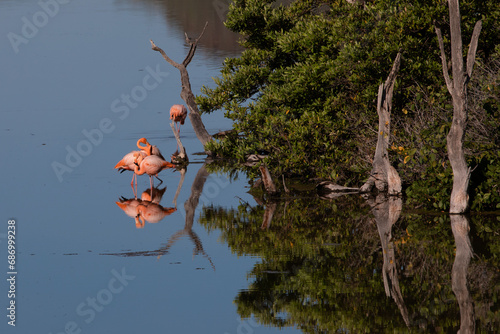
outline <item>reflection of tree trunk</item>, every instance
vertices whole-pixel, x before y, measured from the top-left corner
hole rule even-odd
[[[191,195],[184,205],[186,213],[186,219],[185,226],[183,230],[191,239],[195,246],[193,256],[201,253],[202,255],[206,257],[215,271],[215,267],[210,257],[204,251],[202,243],[200,239],[197,235],[192,229],[194,220],[194,216],[195,210],[199,203],[199,199],[202,193],[204,185],[209,174],[206,168],[204,163],[199,169],[191,188]]]
[[[469,229],[469,222],[467,217],[463,215],[451,215],[451,225],[455,241],[456,249],[456,255],[452,270],[452,289],[457,299],[460,308],[461,324],[460,329],[457,333],[475,333],[475,325],[473,303],[467,287],[467,271],[472,255],[472,249],[468,235]]]
[[[263,217],[263,222],[261,226],[261,229],[266,229],[270,227],[274,214],[275,211],[277,207],[277,203],[273,202],[266,204],[266,208]]]
[[[191,229],[193,225],[194,220],[194,216],[195,210],[198,205],[199,201],[199,197],[200,197],[203,190],[204,185],[209,174],[206,168],[204,163],[198,171],[191,188],[191,195],[187,201],[185,202],[184,206],[186,213],[186,220],[185,229]]]
[[[191,195],[184,205],[186,216],[185,225],[183,229],[178,231],[170,237],[166,245],[161,250],[161,255],[168,253],[169,249],[184,235],[188,235],[195,246],[193,253],[193,256],[200,254],[207,258],[214,270],[216,269],[210,257],[205,253],[201,239],[199,237],[192,229],[194,221],[194,216],[195,210],[199,203],[199,199],[202,193],[204,185],[209,174],[204,163],[198,171],[191,188]]]
[[[173,202],[176,208],[177,208],[177,199],[179,195],[185,178],[186,168],[182,168],[180,171],[181,177],[174,197]]]
[[[359,191],[364,192],[370,192],[374,186],[380,191],[387,190],[390,195],[396,195],[401,194],[401,180],[396,170],[390,163],[388,156],[388,149],[390,137],[390,118],[392,106],[392,101],[393,91],[397,73],[400,65],[401,54],[400,51],[397,55],[390,73],[387,78],[385,83],[383,83],[379,86],[377,106],[377,111],[379,118],[378,139],[373,163],[373,167],[369,178]]]
[[[410,323],[408,313],[400,290],[395,258],[394,245],[392,241],[392,234],[391,232],[393,224],[396,223],[399,218],[402,207],[402,199],[398,197],[391,197],[387,198],[383,194],[379,194],[375,200],[368,200],[368,204],[372,207],[372,212],[375,218],[381,242],[383,253],[383,267],[382,271],[383,275],[385,292],[388,297],[392,296],[400,311],[404,321],[408,327]]]

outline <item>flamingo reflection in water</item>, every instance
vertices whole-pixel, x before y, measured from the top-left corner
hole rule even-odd
[[[139,199],[133,198],[129,199],[122,197],[116,203],[129,217],[134,218],[135,222],[137,228],[144,228],[146,220],[149,223],[157,223],[169,215],[176,211],[176,208],[165,208],[159,204],[166,189],[166,187],[162,189],[154,188],[152,191],[149,189],[143,192],[143,198]],[[150,193],[153,193],[153,202],[144,198],[149,198]]]
[[[171,247],[179,240],[185,236],[189,237],[195,246],[193,250],[193,256],[202,254],[208,261],[215,272],[215,266],[211,258],[204,249],[201,238],[193,230],[195,211],[199,203],[199,199],[203,191],[204,184],[209,174],[204,164],[198,171],[191,187],[191,194],[184,204],[185,214],[185,227],[173,234],[168,240],[166,244],[155,250],[136,251],[121,253],[108,253],[108,255],[123,256],[155,256],[159,259],[170,252]],[[142,219],[147,220],[142,203],[148,201],[135,200],[139,202],[134,202],[131,200],[130,205],[137,203],[135,212],[139,211],[141,215],[135,216],[136,220],[136,226],[140,229],[143,225]],[[181,178],[174,200],[174,204],[183,184],[185,169],[181,171]],[[158,195],[153,193],[152,199],[157,200]],[[172,214],[177,208],[171,208]],[[120,207],[124,205],[117,202]],[[148,208],[150,205],[144,205]]]
[[[159,204],[166,190],[166,187],[165,187],[161,189],[155,187],[155,188],[152,189],[152,192],[151,191],[150,189],[145,190],[141,195],[141,200],[143,201],[147,201]],[[151,194],[151,192],[152,193],[152,197]]]

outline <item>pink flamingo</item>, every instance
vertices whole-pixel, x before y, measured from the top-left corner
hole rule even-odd
[[[151,193],[150,189],[145,190],[141,195],[141,200],[143,201],[147,201],[159,204],[166,190],[166,187],[162,188],[164,189],[154,188],[152,192],[153,193],[153,197],[151,197],[150,193]]]
[[[134,153],[134,165],[135,163],[134,172],[137,176],[138,175],[148,174],[150,178],[151,194],[151,198],[153,198],[153,181],[152,177],[154,176],[158,178],[162,183],[163,181],[157,177],[158,173],[164,169],[171,168],[175,167],[175,165],[160,158],[160,157],[153,155],[149,155],[145,157],[139,153]]]
[[[187,110],[185,106],[180,104],[175,104],[171,107],[170,112],[170,118],[174,123],[174,127],[177,131],[180,136],[180,126],[184,124],[187,114]],[[178,152],[179,147],[177,142],[176,148],[177,148],[176,152]],[[175,123],[179,123],[181,124],[177,124],[177,128]]]
[[[135,159],[134,154],[139,154],[145,157],[153,154],[159,157],[164,160],[164,159],[159,150],[156,146],[152,146],[147,140],[146,138],[140,138],[137,142],[137,146],[141,151],[132,151],[127,154],[116,164],[114,168],[120,170],[120,172],[127,170],[134,171],[135,166],[134,161]],[[131,185],[134,190],[134,179],[137,184],[136,174],[134,173],[132,177]],[[144,144],[145,146],[140,145]]]
[[[137,228],[137,222],[140,218],[140,226],[144,228],[144,221],[151,223],[156,223],[160,221],[167,216],[171,214],[177,210],[176,208],[165,208],[158,204],[152,202],[146,201],[142,201],[137,207],[137,211],[136,226]]]
[[[181,124],[177,126],[176,130],[177,128],[178,133],[180,133],[180,125],[184,124],[187,114],[187,110],[185,106],[180,104],[174,104],[170,109],[170,119],[174,121],[174,127],[176,122]]]
[[[154,155],[159,157],[164,160],[166,160],[165,159],[156,145],[151,145],[145,138],[141,138],[138,142],[137,145],[139,148],[147,153],[147,155]],[[140,146],[139,144],[142,139],[144,141],[140,143],[146,144],[145,145],[147,146]]]

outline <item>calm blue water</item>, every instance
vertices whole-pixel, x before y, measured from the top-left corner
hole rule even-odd
[[[175,150],[175,142],[169,126],[168,111],[172,104],[181,103],[179,72],[165,62],[159,54],[150,49],[150,38],[174,59],[181,62],[186,52],[183,33],[191,15],[177,1],[173,7],[167,1],[42,1],[44,8],[36,1],[0,1],[1,61],[0,100],[0,145],[2,179],[0,244],[2,257],[0,271],[7,275],[7,221],[14,218],[16,224],[16,327],[8,326],[3,307],[1,333],[236,333],[246,326],[258,326],[250,319],[242,323],[233,301],[238,292],[248,286],[247,273],[259,259],[233,255],[227,245],[218,241],[218,231],[209,233],[195,222],[192,229],[201,241],[204,253],[193,255],[194,243],[187,235],[180,236],[163,256],[120,257],[100,254],[151,251],[163,247],[185,224],[184,204],[191,194],[191,185],[201,164],[190,163],[177,202],[177,210],[156,224],[146,223],[142,229],[115,204],[121,197],[132,198],[131,173],[118,174],[113,167],[125,154],[134,149],[137,139],[144,136],[160,147],[166,157]],[[205,44],[200,46],[189,68],[194,93],[199,93],[201,85],[211,85],[224,58],[237,53],[233,38],[216,47],[209,42],[222,37],[207,29]],[[246,180],[229,181],[225,175],[208,177],[195,217],[199,216],[201,203],[229,207],[239,204],[240,199],[254,203],[245,190]],[[161,176],[167,189],[161,201],[164,207],[175,207],[173,200],[181,177],[179,172],[163,172]],[[193,163],[201,158],[192,154],[203,150],[187,120],[180,132]],[[229,123],[219,114],[204,116],[207,129],[212,133],[229,128]],[[218,18],[214,4],[199,6],[200,13],[212,12],[211,18]],[[1,305],[8,305],[6,280],[2,280]],[[149,188],[149,178],[139,178],[139,193]],[[272,328],[260,327],[259,332],[275,332]]]

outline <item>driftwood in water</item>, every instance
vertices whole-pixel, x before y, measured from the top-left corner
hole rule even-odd
[[[358,188],[341,186],[330,181],[324,181],[319,183],[316,187],[322,198],[330,199],[338,197],[349,194],[359,193],[360,189]]]
[[[390,118],[392,106],[392,99],[394,86],[397,73],[399,69],[401,57],[401,52],[398,52],[391,71],[386,81],[379,86],[377,106],[377,112],[379,116],[379,124],[377,144],[371,173],[369,178],[361,188],[361,192],[370,192],[375,187],[382,192],[387,190],[390,195],[396,195],[401,194],[401,180],[396,170],[390,163],[388,156],[388,149],[390,137]]]
[[[267,155],[254,154],[250,154],[252,155],[247,156],[245,163],[243,163],[243,165],[248,166],[256,166],[258,163],[260,161],[267,157]]]
[[[182,63],[178,63],[169,58],[166,53],[151,40],[150,41],[153,50],[159,52],[167,62],[176,68],[180,71],[182,88],[180,96],[186,103],[190,111],[188,115],[196,135],[204,147],[213,138],[207,131],[203,123],[199,110],[195,101],[195,97],[191,89],[190,81],[188,72],[186,68],[191,61],[197,48],[197,45],[205,30],[208,23],[208,21],[197,39],[191,39],[186,35],[186,43],[190,45],[189,52]],[[210,152],[205,152],[210,155]]]
[[[465,158],[463,146],[468,115],[467,104],[467,85],[472,74],[479,37],[482,25],[481,19],[476,23],[473,32],[467,56],[467,60],[466,71],[464,67],[461,30],[460,25],[460,13],[458,0],[449,0],[450,31],[451,37],[451,52],[452,80],[448,73],[448,66],[445,53],[443,40],[440,28],[436,26],[435,28],[439,43],[441,55],[443,74],[447,88],[452,97],[453,111],[453,117],[451,126],[447,138],[447,150],[453,173],[453,186],[450,201],[450,213],[465,213],[468,209],[468,186],[470,178],[470,169],[467,165]]]

